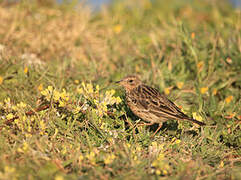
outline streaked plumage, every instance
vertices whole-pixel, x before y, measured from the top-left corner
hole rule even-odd
[[[163,122],[164,122],[171,119],[182,120],[187,120],[195,123],[200,125],[201,126],[206,124],[189,117],[182,112],[177,106],[164,95],[163,95],[156,89],[143,84],[139,78],[135,76],[128,76],[126,77],[120,81],[118,81],[119,84],[124,87],[126,95],[126,98],[127,104],[134,114],[143,120],[150,123],[151,124],[157,123],[159,124],[159,128],[157,130],[154,134],[161,128]]]

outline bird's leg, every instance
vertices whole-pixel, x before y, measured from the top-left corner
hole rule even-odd
[[[150,126],[154,124],[155,123],[141,123],[137,125],[140,126],[144,126],[142,125],[149,126]]]
[[[150,126],[154,124],[155,123],[138,123],[137,126]],[[133,130],[133,134],[134,136],[134,132]]]
[[[159,127],[157,129],[151,137],[152,139],[156,134],[161,128],[162,126],[162,123],[159,123]]]

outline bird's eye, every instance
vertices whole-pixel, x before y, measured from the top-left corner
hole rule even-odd
[[[134,80],[129,80],[129,83],[132,83],[133,81]]]

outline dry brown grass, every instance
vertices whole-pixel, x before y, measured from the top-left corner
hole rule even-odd
[[[66,12],[56,9],[50,9],[46,8],[36,9],[30,6],[28,11],[23,11],[22,8],[29,8],[27,7],[14,6],[6,8],[1,7],[0,14],[0,21],[2,22],[0,26],[1,42],[3,44],[17,56],[26,53],[33,53],[43,60],[70,58],[76,60],[80,60],[86,63],[90,60],[98,61],[96,60],[107,61],[108,59],[108,55],[107,40],[102,36],[104,35],[111,36],[112,32],[102,28],[96,23],[89,23],[90,19],[90,11],[86,8],[81,8],[77,11],[65,13]]]

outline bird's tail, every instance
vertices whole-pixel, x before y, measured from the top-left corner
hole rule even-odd
[[[188,120],[201,126],[207,125],[203,122],[201,122],[195,119],[189,117],[185,119]]]

